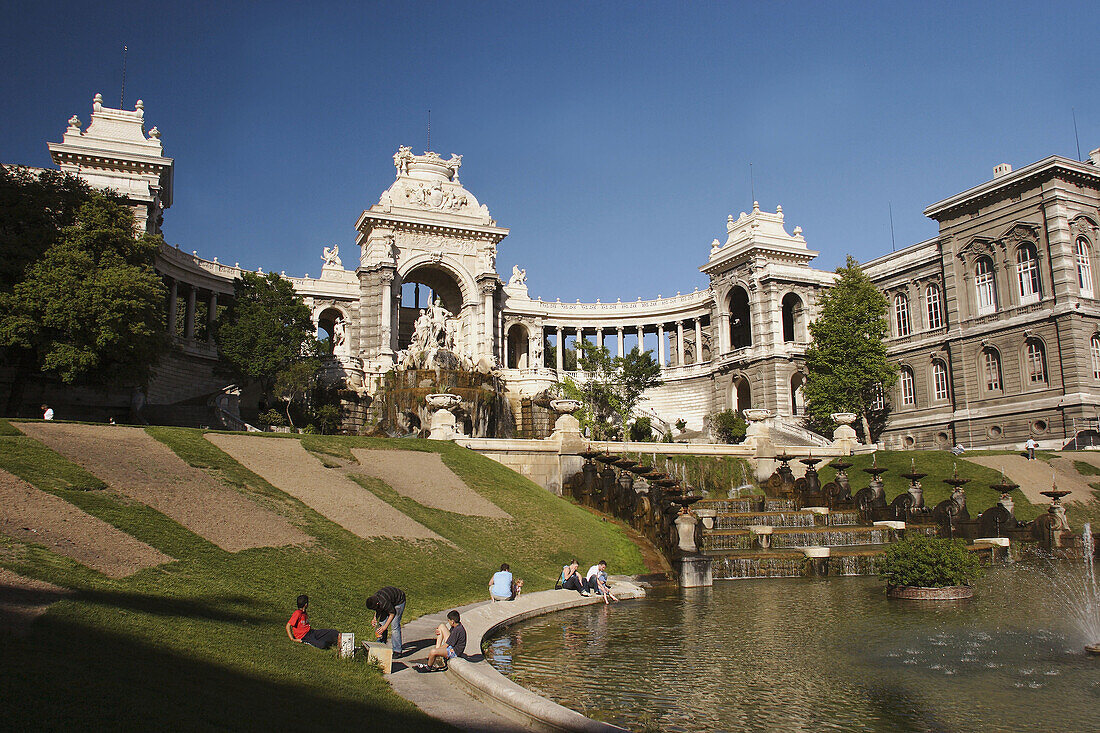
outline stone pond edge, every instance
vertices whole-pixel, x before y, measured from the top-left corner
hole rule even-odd
[[[458,659],[450,661],[447,677],[495,712],[534,730],[547,731],[574,731],[586,733],[601,733],[626,729],[592,719],[539,695],[507,678],[482,657],[481,661]],[[530,618],[572,608],[603,602],[598,596],[583,597],[571,590],[549,590],[523,595],[515,601],[491,603],[464,613],[463,622],[467,630],[469,648],[481,650],[485,640],[500,629]],[[643,598],[646,591],[626,577],[613,577],[614,593],[621,600]]]

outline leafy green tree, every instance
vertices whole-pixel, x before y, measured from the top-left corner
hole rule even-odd
[[[897,378],[897,368],[887,361],[885,339],[888,333],[886,298],[862,271],[855,259],[849,256],[846,265],[837,269],[838,281],[822,298],[820,316],[809,326],[812,342],[806,353],[808,375],[804,390],[811,422],[822,428],[830,424],[829,414],[836,412],[852,412],[860,416],[864,434],[868,440],[873,440],[869,419],[876,393],[893,385]]]
[[[78,177],[56,171],[37,171],[15,166],[8,167],[0,166],[0,254],[0,293],[11,292],[15,285],[23,279],[28,267],[42,258],[49,247],[58,241],[64,229],[76,223],[78,210],[92,197],[92,190],[87,183]],[[120,200],[119,196],[110,192],[98,194],[110,200]]]
[[[155,255],[162,242],[159,236],[145,235],[135,238],[133,213],[117,197],[89,191],[87,200],[78,207],[72,223],[63,227],[57,237],[25,271],[9,292],[0,292],[0,343],[16,355],[17,381],[36,371],[58,378],[63,382],[112,386],[141,386],[147,381],[152,366],[168,344],[165,335],[165,288],[154,268]],[[11,401],[18,400],[21,384],[13,385]]]
[[[743,417],[737,412],[731,409],[727,409],[706,416],[705,425],[718,441],[727,444],[733,444],[742,442],[746,436],[747,424]]]
[[[308,413],[310,394],[316,385],[321,364],[319,359],[315,357],[306,357],[294,361],[278,372],[275,378],[273,389],[274,396],[286,402],[285,410],[288,423],[292,428],[296,426],[291,413],[292,406],[297,405],[302,414]]]
[[[612,357],[606,347],[582,340],[578,344],[578,366],[587,373],[583,384],[576,384],[568,377],[562,382],[566,396],[582,401],[583,407],[577,416],[584,426],[590,427],[593,439],[602,439],[617,434],[627,425],[645,390],[661,385],[660,368],[649,351],[641,352],[636,348],[623,357]]]
[[[314,327],[309,309],[294,291],[290,282],[274,273],[263,275],[246,272],[234,284],[234,300],[220,316],[216,326],[215,339],[222,357],[240,379],[257,381],[265,393],[270,393],[281,373],[296,363],[320,355],[320,345],[314,335]]]

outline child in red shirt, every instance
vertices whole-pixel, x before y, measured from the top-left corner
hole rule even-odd
[[[293,613],[285,627],[289,638],[294,641],[307,643],[321,649],[326,649],[337,641],[339,631],[332,629],[314,630],[309,626],[307,610],[309,600],[308,595],[302,594],[297,597],[297,610]]]

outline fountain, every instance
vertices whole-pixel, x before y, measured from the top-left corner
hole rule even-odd
[[[887,504],[884,487],[881,476],[890,469],[877,466],[877,455],[872,453],[872,466],[861,470],[871,476],[871,481],[869,486],[858,491],[854,498],[856,507],[864,518],[870,520],[879,519],[887,513]]]
[[[910,471],[901,475],[911,481],[907,492],[896,497],[890,506],[898,520],[917,522],[921,521],[930,513],[928,507],[924,505],[923,490],[919,480],[928,475],[915,470],[915,459],[911,459],[911,467]]]
[[[1090,523],[1085,523],[1082,535],[1082,540],[1085,570],[1083,578],[1083,585],[1078,616],[1078,622],[1085,634],[1087,639],[1092,639],[1092,643],[1086,645],[1085,649],[1088,654],[1100,656],[1100,590],[1097,583],[1094,564],[1096,551]]]

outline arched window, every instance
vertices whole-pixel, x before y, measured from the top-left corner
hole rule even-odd
[[[871,405],[871,409],[875,411],[881,411],[885,409],[885,391],[881,383],[874,385],[872,396]]]
[[[784,342],[804,341],[804,308],[801,298],[793,293],[788,293],[782,300],[782,315],[783,337]]]
[[[941,328],[943,324],[940,289],[938,285],[934,283],[929,283],[926,289],[926,303],[928,323],[928,329],[933,330]]]
[[[996,312],[997,308],[993,263],[989,257],[982,257],[977,260],[975,268],[975,282],[977,297],[978,314],[983,315]]]
[[[1034,245],[1026,244],[1017,249],[1016,258],[1018,289],[1021,304],[1037,301],[1041,295],[1038,260],[1038,256]]]
[[[915,405],[915,392],[913,375],[912,370],[908,367],[902,367],[899,380],[901,393],[901,399],[902,405],[909,406]]]
[[[1029,385],[1045,384],[1047,380],[1045,357],[1045,353],[1042,342],[1037,339],[1029,339],[1025,345],[1025,372],[1028,377],[1028,381]]]
[[[944,362],[937,360],[932,362],[933,397],[935,401],[946,401],[949,397],[949,392],[946,366]]]
[[[1092,365],[1093,375],[1094,379],[1100,379],[1100,335],[1094,334],[1091,339],[1090,346]]]
[[[1001,362],[999,354],[994,348],[987,348],[982,351],[981,360],[982,375],[986,390],[990,392],[998,392],[1002,391],[1002,379]]]
[[[1080,291],[1083,296],[1092,297],[1094,293],[1090,259],[1089,242],[1085,237],[1078,237],[1076,241],[1075,251],[1076,257],[1076,267]]]
[[[911,332],[911,324],[909,314],[909,306],[908,297],[903,293],[897,293],[894,298],[894,305],[896,329],[896,333],[898,337],[908,336]]]

